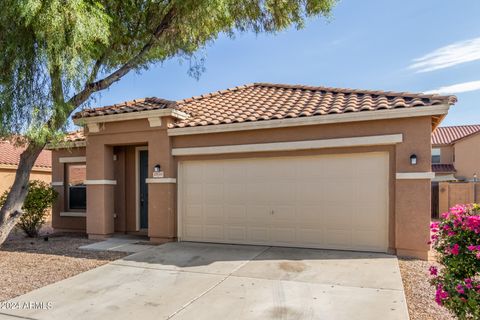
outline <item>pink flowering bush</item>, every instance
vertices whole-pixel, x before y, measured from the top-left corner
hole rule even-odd
[[[436,289],[435,299],[438,304],[445,307],[455,314],[460,319],[480,319],[480,205],[474,204],[472,205],[458,205],[452,208],[446,213],[442,214],[440,221],[431,223],[431,241],[433,248],[438,254],[438,259],[442,267],[439,271],[435,266],[431,266],[429,270],[432,276],[431,283]]]

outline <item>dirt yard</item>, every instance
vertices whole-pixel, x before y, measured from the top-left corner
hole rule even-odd
[[[113,252],[98,252],[79,250],[78,247],[96,242],[88,239],[83,234],[58,234],[50,235],[47,242],[43,237],[33,239],[24,237],[20,232],[12,233],[9,238],[0,248],[0,302],[33,290],[78,274],[125,256],[125,253]]]
[[[399,258],[400,268],[407,301],[407,303],[411,320],[451,320],[456,319],[447,310],[437,305],[434,300],[435,294],[435,289],[429,283],[430,276],[427,268],[434,263],[420,260]]]

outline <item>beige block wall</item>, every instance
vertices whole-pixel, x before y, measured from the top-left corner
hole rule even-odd
[[[12,186],[14,181],[16,172],[16,168],[11,166],[0,166],[0,196]],[[51,169],[46,169],[42,168],[38,169],[34,168],[31,173],[30,180],[39,180],[50,184],[52,176]],[[46,226],[50,223],[51,219],[51,211],[47,218]]]
[[[457,171],[456,176],[458,179],[462,179],[471,180],[476,172],[478,178],[480,179],[480,134],[476,134],[461,140],[455,143],[455,160],[454,164]]]
[[[2,167],[0,164],[0,196],[7,190],[11,187],[14,181],[16,172],[16,168],[10,166],[6,167],[6,166]],[[50,169],[46,170],[42,169],[39,170],[33,169],[30,176],[30,180],[38,180],[43,181],[47,183],[51,183],[51,177],[52,175]]]

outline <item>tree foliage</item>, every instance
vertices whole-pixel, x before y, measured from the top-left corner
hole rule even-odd
[[[54,143],[59,140],[73,111],[88,104],[93,94],[106,89],[131,71],[139,71],[152,65],[174,57],[188,59],[222,33],[232,36],[237,32],[248,31],[274,33],[293,25],[300,29],[309,17],[320,15],[328,16],[336,0],[5,0],[0,2],[0,139],[9,138],[25,145],[11,190],[0,210],[0,245],[22,215],[22,205],[27,193],[29,176],[36,159],[47,142]],[[202,70],[194,63],[191,70],[196,76]]]
[[[308,17],[319,15],[328,16],[335,0],[162,0],[1,0],[0,8],[0,137],[22,133],[31,141],[41,144],[54,137],[54,133],[65,126],[68,117],[74,109],[88,101],[92,94],[107,88],[131,70],[138,70],[173,57],[190,58],[200,49],[223,33],[233,36],[235,32],[253,31],[273,33],[291,26],[302,27]],[[198,65],[193,64],[192,72],[199,71]]]

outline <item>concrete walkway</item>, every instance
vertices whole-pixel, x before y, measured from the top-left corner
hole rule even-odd
[[[195,320],[240,319],[408,319],[408,315],[398,263],[395,256],[380,254],[306,249],[189,243],[170,243],[137,253],[76,276],[31,292],[9,301],[13,303],[36,302],[46,304],[44,309],[0,310],[0,319],[142,319],[190,319]]]

